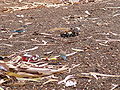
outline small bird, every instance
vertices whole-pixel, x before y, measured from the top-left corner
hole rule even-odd
[[[67,38],[70,37],[74,37],[79,35],[80,29],[79,27],[74,27],[76,28],[71,28],[68,30],[60,33],[60,36],[64,38],[67,37]]]
[[[0,55],[0,60],[4,60],[5,59],[1,56]]]

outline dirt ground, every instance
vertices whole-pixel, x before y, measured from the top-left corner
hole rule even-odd
[[[44,56],[43,53],[49,51],[53,51],[52,56],[58,55],[61,49],[67,53],[75,52],[71,49],[74,48],[84,50],[72,56],[68,57],[66,61],[62,60],[58,62],[64,65],[68,65],[70,68],[74,63],[75,65],[79,64],[79,66],[75,68],[70,72],[67,71],[61,74],[54,75],[60,78],[58,80],[62,80],[68,75],[74,75],[77,82],[76,87],[67,87],[63,84],[58,84],[58,82],[52,82],[48,83],[41,87],[41,83],[32,82],[28,82],[25,86],[0,86],[9,90],[120,90],[120,77],[106,77],[98,76],[98,81],[95,77],[89,78],[83,78],[79,77],[79,74],[83,73],[96,72],[101,74],[116,75],[120,75],[120,0],[107,0],[99,2],[92,2],[85,4],[81,4],[67,5],[59,7],[42,7],[33,9],[23,10],[11,12],[4,12],[3,7],[7,6],[1,2],[0,7],[1,5],[0,12],[0,56],[8,56],[16,52],[24,50],[38,46],[39,48],[28,53],[33,54],[37,54],[40,56]],[[54,28],[76,28],[74,27],[80,28],[79,35],[74,37],[65,37],[67,38],[60,37],[60,32],[54,31]],[[26,31],[18,33],[12,31],[22,27]],[[42,44],[42,40],[48,41],[48,44],[56,44],[54,45],[50,45],[42,46],[38,44]],[[39,33],[46,33],[53,34],[48,39]],[[49,29],[53,29],[53,31],[48,31]],[[113,88],[116,84],[118,87]],[[53,39],[53,37],[57,39]],[[8,4],[11,6],[13,5]]]

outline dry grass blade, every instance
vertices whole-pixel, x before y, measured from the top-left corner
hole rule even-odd
[[[6,46],[13,47],[13,45],[9,44],[2,43],[1,45],[0,43],[0,46]]]
[[[94,72],[90,72],[88,73],[82,73],[80,74],[86,75],[90,75],[96,78],[97,79],[99,78],[96,76],[108,77],[120,77],[120,75],[115,75],[103,74],[98,73]]]
[[[87,78],[91,79],[93,77],[91,76],[86,76],[79,74],[75,75],[80,78]]]
[[[76,54],[78,52],[75,52],[71,53],[65,55],[67,56],[71,56]]]
[[[81,65],[79,64],[75,65],[71,65],[73,66],[70,68],[69,67],[69,72],[70,74],[71,70]]]
[[[30,49],[29,49],[21,51],[19,52],[23,52],[32,51],[38,49],[38,46],[35,47]]]
[[[97,39],[96,41],[103,42],[120,42],[120,39],[113,39],[101,40]]]
[[[120,86],[118,85],[112,84],[113,86],[114,87],[109,90],[114,90],[118,87]]]
[[[85,50],[79,49],[72,48],[72,50],[76,51],[77,52],[83,52]]]
[[[40,78],[17,78],[19,77],[15,78],[20,81],[31,81],[38,82],[42,82],[39,80],[42,80],[41,76]]]
[[[40,35],[52,36],[52,34],[44,33],[40,33]]]
[[[43,85],[44,85],[51,82],[57,82],[59,80],[53,79],[49,79],[49,80],[43,83]]]
[[[26,69],[24,68],[19,70],[29,73],[39,73],[41,75],[50,75],[56,73],[61,73],[69,68],[65,67],[64,65],[63,67],[58,69],[54,69],[42,68],[35,68],[31,67]]]
[[[69,31],[71,29],[69,28],[53,28],[51,29],[47,30],[49,31]]]
[[[35,77],[34,78],[39,77],[39,75],[36,75],[23,72],[14,73],[12,72],[6,72],[5,74],[9,76],[17,77],[22,78],[26,77],[31,78]]]
[[[40,76],[36,74],[32,74],[23,72],[18,72],[17,74],[22,76],[23,77],[33,78],[37,78],[40,77]]]
[[[12,61],[17,62],[21,59],[23,58],[21,56],[17,56],[17,57],[12,58]]]
[[[120,7],[107,7],[105,8],[112,9],[120,9]]]

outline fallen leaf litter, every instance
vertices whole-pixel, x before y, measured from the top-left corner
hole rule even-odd
[[[63,64],[57,65],[49,65],[49,61],[60,61],[58,60],[68,61],[68,57],[83,52],[85,52],[85,50],[77,48],[72,48],[70,49],[74,51],[71,53],[66,54],[66,52],[62,51],[56,56],[57,55],[50,57],[42,57],[36,54],[37,55],[32,55],[28,53],[31,51],[37,50],[39,47],[40,46],[53,45],[55,44],[47,44],[50,43],[45,40],[41,40],[43,44],[33,44],[36,45],[36,46],[32,48],[24,50],[21,50],[11,55],[7,56],[0,56],[0,72],[1,70],[0,76],[1,76],[0,80],[0,84],[3,85],[10,85],[12,86],[23,85],[27,84],[24,82],[28,81],[39,82],[37,83],[42,82],[43,79],[47,79],[48,80],[44,82],[43,81],[42,86],[49,83],[54,82],[59,82],[56,84],[63,84],[67,87],[72,87],[70,86],[76,87],[77,83],[77,81],[75,77],[86,78],[92,79],[91,75],[92,76],[97,80],[100,78],[98,77],[112,77],[117,78],[115,77],[120,77],[120,75],[114,75],[104,74],[93,72],[85,73],[81,73],[77,75],[70,75],[66,76],[64,80],[59,81],[58,77],[52,76],[60,73],[64,73],[68,71],[71,72],[71,70],[79,66],[81,64],[75,65],[71,66],[73,67],[69,67],[66,65],[61,65]],[[54,31],[52,32],[60,31],[58,36],[58,33],[57,35],[58,37],[67,38],[77,37],[80,34],[79,27],[71,28],[65,28],[61,27],[63,28],[54,28],[47,31]],[[85,11],[85,12],[87,15],[81,17],[76,15],[74,16],[72,21],[76,20],[81,21],[79,20],[84,19],[90,16],[91,13],[89,11]],[[7,9],[12,9],[14,11],[26,9],[36,8],[39,6],[37,5],[33,5],[34,7],[29,8],[28,6],[22,7],[10,7]],[[106,42],[105,44],[109,42],[119,42],[120,40],[118,39],[111,39],[107,38],[107,40],[104,40],[96,39],[97,42]],[[15,33],[20,34],[25,32],[27,31],[23,28],[19,28],[15,30],[10,31],[12,32],[10,33]],[[59,40],[60,39],[55,37],[57,36],[52,36],[52,34],[46,33],[38,33],[38,35],[43,35],[44,37],[48,37]],[[5,46],[11,47],[14,45],[2,43],[0,45]],[[48,55],[54,52],[55,51],[48,51],[50,52],[45,52],[44,55]],[[118,87],[120,85],[113,85],[113,87],[111,90]],[[64,18],[64,20],[70,20],[68,19],[72,17],[71,16],[68,16],[67,19]],[[31,39],[31,41],[34,41],[39,42],[37,39]],[[13,38],[13,34],[11,35],[10,35],[9,39]],[[50,5],[47,7],[56,7],[56,5],[50,6]],[[23,15],[17,15],[17,17],[23,17]],[[9,58],[9,61],[5,61],[6,58]],[[118,34],[117,34],[110,32],[114,35],[120,35]],[[74,31],[76,29],[79,31]],[[1,87],[0,89],[2,90],[3,88]],[[21,85],[21,81],[23,82]],[[9,11],[11,10],[7,10]]]

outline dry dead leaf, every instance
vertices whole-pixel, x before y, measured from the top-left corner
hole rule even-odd
[[[56,73],[60,73],[68,69],[67,67],[63,66],[63,67],[58,69],[54,69],[42,68],[33,68],[33,67],[25,69],[22,69],[20,70],[28,73],[39,73],[41,75],[50,75]]]
[[[49,80],[43,83],[43,85],[47,84],[51,82],[57,82],[59,80],[53,79],[49,79]]]

